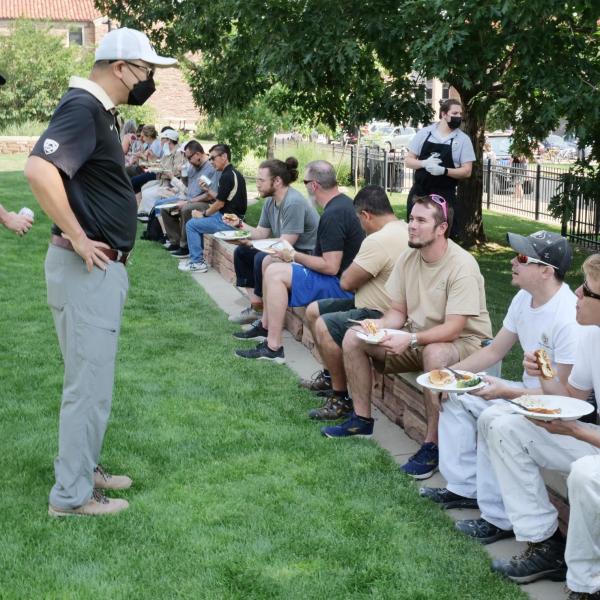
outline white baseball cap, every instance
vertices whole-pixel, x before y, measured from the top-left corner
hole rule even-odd
[[[153,49],[147,36],[143,33],[137,30],[124,27],[113,30],[104,36],[96,50],[95,57],[95,61],[108,60],[142,60],[150,64],[160,67],[165,67],[177,64],[177,59],[159,56]]]
[[[159,134],[160,139],[161,138],[166,138],[174,142],[178,142],[179,140],[179,133],[172,129],[167,129],[163,131]]]

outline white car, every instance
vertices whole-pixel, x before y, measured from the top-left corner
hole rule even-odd
[[[384,145],[388,151],[402,150],[406,149],[416,134],[416,128],[400,126],[395,128],[384,136]]]

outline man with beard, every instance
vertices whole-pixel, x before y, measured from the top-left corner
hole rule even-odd
[[[253,227],[240,220],[238,227],[242,230],[250,232],[250,240],[256,240],[271,238],[276,238],[287,241],[295,250],[307,254],[312,254],[315,246],[319,216],[313,205],[299,192],[290,186],[298,178],[298,160],[290,156],[285,162],[275,159],[263,161],[259,166],[256,182],[258,192],[262,198],[266,198],[257,227]],[[263,310],[262,291],[263,268],[270,263],[264,261],[268,254],[258,251],[250,242],[242,243],[234,251],[234,264],[237,286],[245,289],[251,305],[238,315],[230,317],[230,321],[241,324],[247,324],[261,318]]]
[[[237,339],[260,340],[256,348],[248,350],[237,350],[236,355],[243,358],[268,360],[280,363],[285,363],[282,335],[287,307],[303,307],[313,301],[328,298],[352,298],[355,294],[343,290],[338,276],[351,264],[361,245],[364,234],[351,199],[339,190],[334,167],[326,161],[313,161],[306,166],[304,181],[309,197],[324,209],[319,223],[314,254],[307,254],[293,250],[276,252],[275,256],[282,261],[269,265],[264,274],[264,311],[261,319],[254,322],[249,330],[233,334]]]
[[[136,201],[130,179],[126,173],[116,108],[118,104],[142,105],[155,90],[153,76],[156,67],[166,67],[177,63],[175,59],[158,56],[143,33],[127,28],[112,30],[104,37],[96,51],[95,62],[89,78],[72,77],[47,129],[38,140],[26,164],[25,174],[41,207],[54,223],[45,265],[48,302],[52,312],[65,368],[59,428],[59,451],[54,465],[56,481],[50,493],[49,514],[55,517],[117,513],[129,507],[127,500],[106,498],[99,489],[126,489],[133,483],[129,477],[108,475],[98,464],[105,432],[111,409],[116,354],[123,307],[128,289],[127,260],[135,242],[136,226]]]
[[[408,226],[409,248],[401,254],[388,280],[386,288],[392,300],[389,310],[379,319],[371,322],[378,328],[405,329],[407,335],[388,335],[377,345],[369,344],[359,338],[353,330],[348,331],[343,342],[344,363],[354,404],[354,414],[345,422],[339,425],[321,428],[326,437],[371,436],[373,429],[370,400],[372,386],[371,359],[376,368],[386,373],[412,372],[423,370],[427,372],[458,362],[479,349],[483,340],[491,337],[491,325],[486,305],[484,283],[477,262],[470,254],[448,239],[453,217],[452,211],[443,198],[433,195],[416,198]],[[427,417],[427,430],[423,445],[401,469],[416,479],[428,479],[438,468],[437,434],[439,411],[439,394],[424,389],[425,410]]]

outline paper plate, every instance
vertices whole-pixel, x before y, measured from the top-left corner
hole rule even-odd
[[[479,389],[487,385],[483,380],[477,385],[469,387],[459,387],[456,385],[456,381],[444,386],[435,385],[430,382],[429,377],[429,373],[424,373],[417,377],[417,383],[424,387],[433,391],[446,392],[455,392],[460,393],[467,392]],[[455,370],[459,373],[464,374],[468,373],[467,371]],[[474,376],[476,374],[469,373]]]
[[[549,395],[532,395],[531,397],[539,406],[550,409],[560,409],[561,412],[556,414],[542,414],[530,411],[515,404],[519,402],[518,398],[513,400],[511,404],[516,412],[523,415],[537,420],[548,421],[558,419],[567,421],[572,420],[576,420],[592,412],[594,408],[591,404],[585,401],[565,396]]]
[[[359,331],[356,332],[357,337],[362,340],[370,344],[379,344],[382,338],[388,335],[409,335],[411,334],[403,330],[391,329],[380,329],[377,334],[369,334]]]
[[[269,247],[271,246],[279,241],[278,238],[269,238],[267,239],[253,240],[252,243],[253,247],[260,251],[264,252],[268,254],[272,254],[273,250]]]
[[[243,239],[247,239],[250,235],[250,232],[241,230],[225,230],[214,233],[214,237],[218,239],[229,241],[234,241]]]

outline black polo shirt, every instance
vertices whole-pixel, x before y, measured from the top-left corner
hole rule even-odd
[[[245,177],[235,169],[229,163],[222,172],[218,187],[216,199],[225,203],[220,210],[221,214],[228,213],[233,213],[241,217],[245,215],[247,208],[247,195]]]
[[[351,264],[359,250],[365,235],[355,211],[352,200],[344,194],[339,194],[330,200],[325,207],[318,226],[314,255],[321,256],[326,252],[339,251],[343,252],[342,259],[338,276]]]
[[[124,157],[116,118],[100,101],[87,91],[77,88],[70,88],[61,100],[53,115],[49,125],[30,153],[51,163],[60,170],[70,206],[83,230],[90,239],[107,243],[113,250],[130,251],[135,243],[137,206],[130,180],[125,170]],[[60,235],[60,229],[54,224],[51,232]]]

